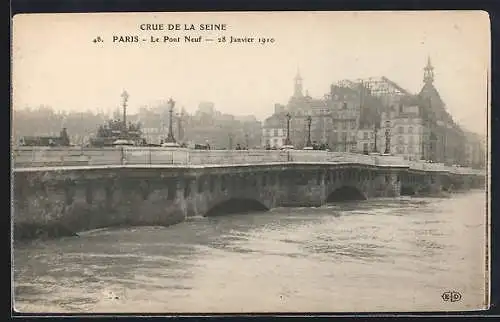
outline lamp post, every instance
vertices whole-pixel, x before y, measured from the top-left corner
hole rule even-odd
[[[249,146],[249,137],[248,133],[245,133],[245,141],[246,147],[248,150]]]
[[[432,162],[436,162],[436,141],[437,141],[436,134],[433,132],[431,132],[430,137],[430,159]]]
[[[422,131],[421,139],[421,143],[422,153],[421,160],[426,161],[430,161],[431,159],[431,151],[432,147],[431,144],[432,130],[432,126],[429,113],[424,116]]]
[[[390,154],[390,121],[386,121],[386,125],[385,136],[386,140],[385,141],[385,149],[384,154]]]
[[[431,99],[429,96],[427,99],[427,109],[428,109],[426,113],[426,125],[429,135],[428,140],[430,141],[426,143],[426,148],[424,152],[425,155],[424,160],[426,160],[431,161],[432,159],[432,134],[433,136],[431,127],[432,125],[431,119],[432,105]]]
[[[446,134],[447,129],[445,127],[443,137],[443,143],[442,152],[443,156],[442,160],[445,165],[447,162],[446,152],[447,136],[447,132]]]
[[[178,138],[181,142],[182,141],[184,136],[183,133],[182,125],[182,121],[184,114],[181,112],[176,114],[177,118],[177,126]]]
[[[122,124],[123,129],[123,133],[124,135],[127,131],[127,119],[126,113],[127,103],[129,96],[129,95],[125,89],[121,95],[121,96],[123,99],[123,104],[122,102],[123,110],[123,126]]]
[[[347,141],[348,140],[347,136],[347,132],[343,132],[342,134],[343,138],[344,152],[348,152]]]
[[[423,161],[427,160],[426,159],[425,150],[425,145],[424,140],[422,135],[421,150],[421,158],[419,158]]]
[[[233,149],[233,135],[234,134],[230,133],[228,135],[229,142],[228,142],[229,144],[228,149],[231,150]]]
[[[291,117],[290,113],[287,113],[285,116],[287,120],[287,135],[286,137],[284,146],[289,147],[293,146],[290,138],[290,123]]]
[[[378,150],[377,145],[377,138],[378,130],[378,126],[377,122],[374,126],[374,147],[373,151],[375,154]]]
[[[311,137],[311,129],[312,117],[309,115],[307,118],[308,131],[308,135],[306,145],[306,147],[310,147],[312,146]]]
[[[173,134],[173,111],[175,103],[171,97],[168,102],[169,104],[169,123],[168,134],[165,142],[165,146],[178,146],[178,145]]]

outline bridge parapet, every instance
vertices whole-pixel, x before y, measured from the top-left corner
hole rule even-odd
[[[198,165],[209,164],[249,164],[268,163],[277,162],[281,163],[290,161],[289,158],[289,154],[285,151],[254,150],[239,150],[235,151],[229,150],[211,150],[207,151],[199,150],[188,150],[189,155],[186,164]]]
[[[310,163],[323,163],[321,162],[330,163],[348,163],[355,164],[376,165],[377,163],[376,159],[371,156],[361,154],[349,153],[336,152],[318,151],[310,151],[292,150],[286,152],[291,156],[287,159],[293,162]]]
[[[291,150],[284,151],[266,150],[208,150],[168,149],[156,147],[146,148],[139,147],[105,148],[96,149],[71,147],[69,148],[21,148],[13,150],[12,159],[14,168],[61,166],[142,165],[146,166],[159,165],[195,165],[199,166],[206,165],[242,165],[272,163],[287,163],[291,162],[300,163],[351,164],[356,164],[385,167],[400,167],[429,172],[447,172],[462,175],[485,175],[484,170],[448,166],[438,163],[430,163],[419,161],[409,161],[397,156],[387,155],[369,155],[339,152]]]
[[[409,162],[401,157],[389,155],[374,155],[376,156],[372,156],[375,160],[375,164],[379,166],[394,167],[409,167]]]

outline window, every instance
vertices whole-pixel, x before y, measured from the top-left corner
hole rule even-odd
[[[368,148],[369,144],[368,143],[364,143],[363,146],[363,152],[368,152]]]
[[[347,122],[343,121],[345,122],[342,122],[342,129],[346,130],[348,127],[347,126]]]
[[[398,132],[399,134],[403,134],[404,132],[404,128],[401,126],[398,127]]]
[[[414,137],[413,136],[409,136],[409,143],[410,145],[414,143]]]
[[[411,134],[413,134],[413,128],[411,125],[408,129],[408,133]]]
[[[356,127],[356,121],[352,120],[354,121],[351,121],[351,129],[355,129]]]
[[[347,132],[342,132],[342,141],[347,141]]]
[[[402,145],[403,144],[405,143],[404,138],[403,136],[399,136],[398,139],[398,143]]]
[[[274,129],[274,136],[278,136],[279,134],[278,133],[278,129]]]
[[[343,102],[343,109],[347,109],[347,102]]]
[[[369,133],[365,131],[364,133],[363,131],[363,139],[366,140],[369,138]]]
[[[407,150],[408,148],[408,153],[411,154],[413,153],[413,146],[408,146]]]
[[[338,137],[337,132],[332,132],[331,137],[333,142],[337,142],[338,141]]]

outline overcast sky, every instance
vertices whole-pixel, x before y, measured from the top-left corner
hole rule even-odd
[[[342,79],[375,76],[386,76],[411,92],[418,92],[422,86],[423,68],[429,55],[435,68],[435,84],[453,117],[467,129],[484,134],[487,126],[487,80],[490,63],[489,20],[485,12],[355,12],[219,13],[90,14],[24,15],[15,17],[13,27],[13,108],[33,107],[45,104],[57,110],[80,111],[112,110],[122,103],[120,95],[125,88],[129,94],[129,108],[132,112],[143,106],[152,106],[171,97],[190,112],[195,111],[200,101],[212,101],[220,111],[238,115],[254,114],[261,120],[273,113],[274,103],[286,103],[293,91],[293,78],[299,68],[304,81],[304,87],[314,97],[320,97],[328,92],[330,84]],[[112,35],[120,36],[135,35],[149,40],[150,36],[201,36],[216,39],[220,36],[232,37],[273,37],[274,44],[222,44],[215,41],[198,44],[134,43],[112,43]],[[227,25],[227,31],[140,31],[141,23],[171,23],[190,24],[211,23]],[[100,35],[105,42],[96,44],[91,41]]]

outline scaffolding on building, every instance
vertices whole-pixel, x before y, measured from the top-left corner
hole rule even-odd
[[[340,87],[349,88],[355,90],[359,90],[361,86],[365,87],[368,91],[370,95],[377,96],[377,97],[386,96],[398,97],[411,95],[412,94],[397,84],[384,76],[378,77],[360,78],[353,80],[341,80],[337,82],[337,86]]]

